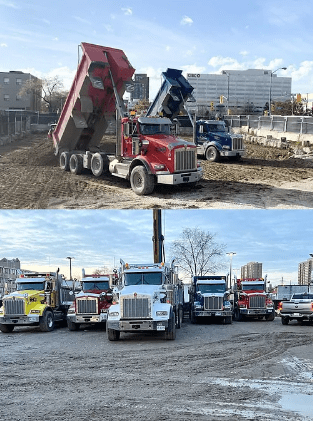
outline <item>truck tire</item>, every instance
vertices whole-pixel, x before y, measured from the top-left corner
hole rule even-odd
[[[60,156],[59,163],[61,169],[65,171],[69,171],[69,152],[62,152]]]
[[[13,331],[15,326],[14,325],[4,324],[0,324],[0,330],[4,333],[9,333]]]
[[[282,324],[284,325],[288,325],[289,321],[289,318],[287,317],[281,317]]]
[[[196,324],[197,322],[197,318],[192,310],[191,311],[190,316],[190,320],[192,324]]]
[[[134,192],[138,195],[145,195],[149,194],[153,192],[155,183],[154,180],[154,176],[151,174],[149,174],[144,166],[139,165],[139,166],[134,167],[131,173],[130,178],[131,187]]]
[[[120,331],[112,329],[107,328],[109,329],[107,329],[108,340],[111,341],[118,341],[120,338]]]
[[[71,331],[75,331],[79,330],[80,325],[77,323],[73,322],[69,320],[67,320],[67,325],[69,330]]]
[[[180,306],[179,308],[176,315],[176,328],[179,329],[180,329],[183,322],[183,310]]]
[[[176,330],[175,315],[176,314],[172,313],[168,322],[168,326],[166,330],[165,331],[165,339],[168,340],[175,340],[176,336]]]
[[[55,324],[54,319],[53,312],[49,310],[46,310],[43,315],[40,319],[39,326],[41,331],[44,332],[49,332],[54,330],[54,326]]]
[[[210,161],[211,162],[218,162],[220,158],[220,154],[217,149],[213,146],[209,146],[206,151],[205,156],[206,160]]]
[[[96,153],[92,156],[91,163],[91,168],[92,174],[96,177],[97,177],[101,176],[103,172],[104,166],[103,158],[100,153]]]
[[[232,324],[232,316],[226,316],[224,319],[224,323],[227,324]]]
[[[273,312],[265,316],[265,320],[268,321],[274,321],[275,317],[275,311],[273,311]]]
[[[83,167],[83,161],[81,156],[80,155],[72,154],[70,158],[69,164],[70,172],[77,175],[81,174]]]

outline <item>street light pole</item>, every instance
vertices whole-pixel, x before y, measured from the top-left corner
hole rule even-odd
[[[236,252],[228,252],[226,253],[230,258],[230,269],[229,284],[229,288],[231,288],[232,276],[232,259],[235,254],[236,256]]]
[[[271,116],[271,97],[272,81],[272,75],[279,70],[287,70],[287,68],[285,67],[281,67],[270,73],[270,79],[269,96],[269,111],[268,115]]]
[[[71,262],[73,258],[74,260],[74,257],[67,257],[65,258],[70,260],[70,280],[72,280],[72,267]]]

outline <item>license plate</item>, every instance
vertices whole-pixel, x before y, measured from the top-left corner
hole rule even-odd
[[[300,313],[294,313],[295,318],[296,317],[299,317],[300,315]]]
[[[157,331],[164,331],[165,330],[165,326],[161,325],[160,327],[158,324],[157,329]]]

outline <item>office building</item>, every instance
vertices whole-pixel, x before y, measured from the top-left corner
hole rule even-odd
[[[134,77],[134,88],[132,92],[130,92],[130,99],[131,101],[138,100],[149,100],[149,77],[147,77],[147,74],[135,74]]]
[[[254,278],[262,278],[262,263],[254,262],[250,262],[245,265],[241,267],[241,279]]]
[[[313,283],[313,275],[312,271],[313,267],[313,257],[311,257],[311,258],[304,262],[299,263],[298,268],[298,284],[303,285],[307,285],[311,283]]]

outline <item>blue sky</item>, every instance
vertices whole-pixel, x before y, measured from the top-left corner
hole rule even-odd
[[[148,73],[151,81],[151,100],[160,85],[160,74],[169,67],[180,69],[186,72],[217,73],[223,70],[257,68],[275,70],[281,67],[287,67],[286,71],[278,71],[277,75],[292,77],[292,93],[307,93],[313,91],[312,23],[313,19],[313,3],[306,0],[226,0],[220,3],[210,0],[169,0],[150,1],[90,0],[86,3],[69,0],[47,2],[36,0],[0,0],[0,71],[21,70],[42,77],[58,75],[64,80],[65,87],[69,88],[74,76],[77,64],[78,46],[82,41],[124,50],[137,73]]]
[[[152,210],[1,210],[0,215],[0,258],[20,258],[23,269],[42,270],[55,270],[60,266],[62,274],[69,275],[69,262],[66,257],[73,257],[73,274],[80,277],[82,268],[93,270],[105,266],[110,268],[119,264],[120,258],[129,262],[148,263],[153,261],[152,246]],[[215,234],[217,242],[226,244],[226,252],[237,252],[232,261],[234,270],[251,261],[263,262],[263,276],[268,275],[268,279],[275,285],[283,279],[285,283],[297,282],[298,263],[307,260],[313,251],[312,241],[313,235],[313,210],[213,210],[162,210],[163,232],[165,239],[165,250],[168,261],[171,257],[169,251],[172,241],[179,238],[183,228],[199,228]],[[226,274],[229,266],[229,258],[225,254]]]

